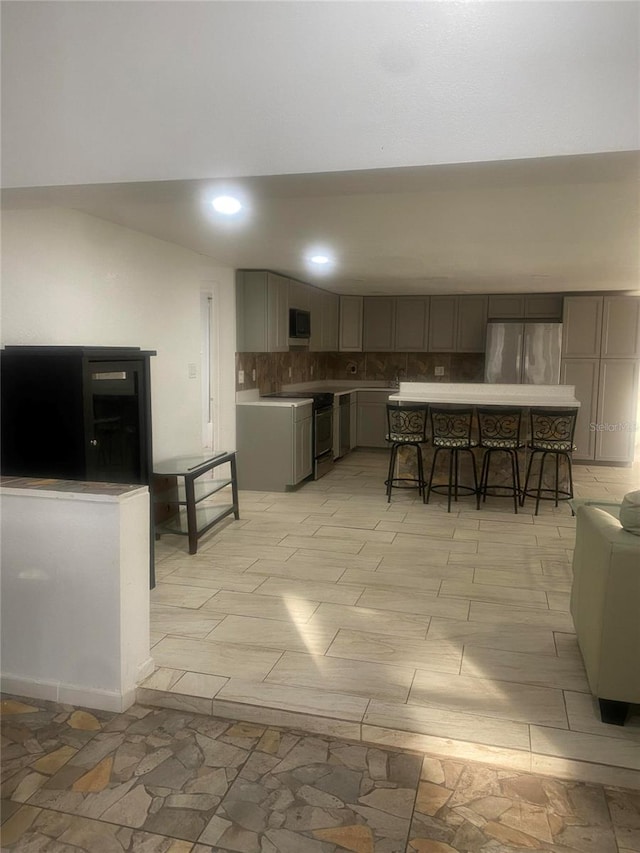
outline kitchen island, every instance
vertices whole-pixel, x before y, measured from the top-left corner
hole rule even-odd
[[[401,382],[398,391],[388,397],[391,402],[410,402],[442,405],[505,406],[519,406],[523,408],[537,407],[580,408],[580,403],[575,396],[575,387],[571,385],[545,385],[466,383],[435,383]]]
[[[522,409],[522,442],[527,442],[529,428],[528,408],[537,408],[578,409],[581,403],[575,398],[575,387],[570,385],[487,384],[475,383],[436,383],[402,382],[397,392],[389,396],[389,401],[395,403],[420,403],[442,406],[503,406],[518,407]],[[500,454],[492,461],[491,481],[495,486],[508,485],[511,480],[510,462],[506,454]],[[397,476],[415,477],[415,457],[411,454],[400,452]],[[465,453],[460,461],[460,483],[473,483],[470,458]],[[442,454],[438,460],[435,475],[436,483],[446,480],[447,461]],[[428,442],[423,448],[425,470],[429,471],[433,457],[432,445]],[[518,451],[520,472],[526,471],[526,449]],[[481,470],[483,450],[475,449],[477,470]],[[538,468],[537,459],[531,474],[536,477]],[[550,486],[546,470],[543,486]]]

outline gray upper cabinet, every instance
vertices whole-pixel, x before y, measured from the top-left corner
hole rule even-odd
[[[429,323],[429,352],[484,352],[486,331],[488,298],[484,296],[455,296],[432,296],[430,300]]]
[[[488,318],[492,320],[501,319],[530,319],[561,320],[563,309],[563,296],[559,294],[549,293],[541,294],[503,294],[490,296],[488,306]]]
[[[456,337],[456,352],[485,352],[485,347],[488,301],[487,296],[458,296],[458,303]]]
[[[603,326],[601,344],[601,357],[606,358],[640,358],[640,298],[633,296],[605,296],[603,308]]]
[[[246,271],[238,270],[236,278],[237,335],[237,351],[242,352],[275,352],[288,350],[288,279],[265,271]]]
[[[309,350],[313,352],[324,351],[337,351],[339,340],[339,297],[335,294],[309,285],[311,324],[311,335],[309,343]]]
[[[530,319],[561,320],[563,315],[563,296],[556,294],[548,294],[534,294],[525,296],[525,310],[524,317]]]
[[[415,352],[428,351],[429,297],[397,297],[395,301],[395,351]]]
[[[570,296],[564,298],[562,354],[563,358],[587,358],[600,356],[603,303],[603,296]]]
[[[456,350],[457,312],[457,296],[431,296],[430,301],[429,324],[429,350],[433,352],[452,352]]]
[[[339,326],[340,300],[338,295],[327,291],[320,291],[322,295],[322,328],[321,349],[324,351],[337,351],[339,347]]]
[[[313,289],[312,286],[293,280],[289,280],[288,293],[288,307],[308,311],[310,310],[311,293]]]
[[[339,347],[340,351],[362,351],[363,309],[363,296],[340,296],[340,328]]]
[[[310,311],[311,333],[309,341],[309,351],[315,352],[323,350],[323,303],[324,291],[317,288],[311,288],[310,299]]]
[[[370,352],[394,351],[395,326],[395,297],[364,297],[363,304],[363,350]]]
[[[488,319],[522,319],[525,315],[525,299],[524,295],[501,294],[489,296],[488,301]]]

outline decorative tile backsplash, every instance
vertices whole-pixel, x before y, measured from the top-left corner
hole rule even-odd
[[[383,380],[391,383],[396,381],[482,382],[484,374],[484,353],[397,353],[393,352],[373,353],[358,353],[293,351],[278,353],[236,353],[236,391],[258,389],[262,394],[280,390],[282,386],[297,383],[328,380],[345,380],[362,381]],[[240,385],[237,380],[239,370],[244,370],[244,384]],[[444,373],[440,376],[435,375],[435,367],[443,367]]]

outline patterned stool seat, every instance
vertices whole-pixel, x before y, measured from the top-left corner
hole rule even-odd
[[[387,490],[387,499],[390,503],[392,488],[417,488],[419,494],[424,498],[425,483],[421,445],[427,441],[426,431],[428,406],[423,404],[394,404],[388,403],[386,408],[387,416],[387,432],[384,439],[391,444],[391,449],[388,473],[385,483]],[[417,473],[417,477],[403,476],[394,476],[398,458],[397,454],[400,447],[415,447]]]
[[[556,508],[560,500],[570,500],[573,496],[572,466],[571,453],[576,449],[574,438],[577,416],[577,409],[573,409],[531,408],[530,413],[530,438],[527,446],[530,453],[524,489],[522,493],[521,503],[523,506],[526,496],[536,497],[535,514],[537,516],[541,500],[554,500]],[[555,461],[553,487],[543,486],[545,463],[550,456]],[[537,486],[529,485],[534,459],[539,453],[540,457]],[[567,470],[564,488],[560,486],[560,459],[565,461]]]
[[[428,503],[431,491],[447,494],[447,511],[450,512],[452,497],[457,502],[459,494],[476,494],[478,488],[477,475],[473,450],[477,443],[471,436],[473,420],[473,408],[460,406],[442,408],[432,407],[430,408],[432,440],[434,450],[430,475],[425,502]],[[460,451],[470,453],[474,485],[460,485],[459,480],[459,455]],[[433,484],[434,473],[439,452],[449,453],[449,474],[447,483]]]
[[[391,442],[402,444],[407,444],[424,443],[422,442],[417,442],[415,437],[408,435],[404,435],[400,433],[388,433],[384,436],[386,441]],[[425,440],[426,442],[426,435]]]
[[[433,445],[436,447],[456,449],[466,449],[477,446],[477,441],[472,439],[460,438],[452,438],[434,437],[432,441]]]
[[[557,452],[572,452],[577,449],[576,445],[569,441],[542,441],[538,441],[529,443],[529,449],[534,450]]]
[[[477,496],[477,508],[480,509],[481,499],[484,503],[488,495],[495,497],[513,497],[514,510],[517,514],[522,492],[520,482],[519,465],[517,451],[525,446],[520,437],[522,414],[522,409],[517,407],[492,406],[490,407],[478,407],[477,412],[479,432],[479,447],[484,451],[480,481],[480,485]],[[493,455],[497,453],[509,456],[511,468],[511,482],[489,482],[490,469]]]
[[[525,443],[518,440],[508,439],[496,439],[490,438],[482,440],[482,447],[492,449],[496,449],[515,450],[525,448]]]

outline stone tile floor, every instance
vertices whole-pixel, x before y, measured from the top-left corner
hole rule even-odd
[[[635,708],[624,728],[602,724],[589,690],[568,607],[575,522],[567,505],[544,502],[536,518],[531,499],[516,516],[509,499],[490,499],[477,512],[473,498],[462,498],[448,514],[444,497],[434,496],[426,507],[413,490],[395,491],[389,504],[384,492],[387,452],[358,450],[341,459],[328,475],[291,493],[240,492],[240,521],[231,520],[202,539],[196,556],[187,555],[185,539],[165,535],[157,544],[157,587],[151,595],[152,654],[158,668],[138,693],[140,702],[270,725],[292,726],[320,734],[387,746],[416,749],[458,760],[476,760],[508,768],[640,789],[640,708]],[[640,483],[639,470],[575,465],[575,496],[617,500]]]
[[[6,697],[2,701],[2,850],[26,853],[104,853],[227,853],[475,853],[522,853],[529,850],[550,853],[635,853],[640,850],[640,793],[611,786],[558,780],[523,772],[389,748],[383,748],[283,728],[232,721],[175,710],[134,706],[122,714],[85,710],[43,701]]]

